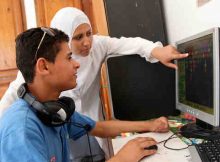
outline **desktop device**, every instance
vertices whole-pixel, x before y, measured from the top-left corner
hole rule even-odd
[[[220,112],[219,101],[220,98],[219,93],[219,54],[220,56],[219,45],[220,41],[219,36],[219,28],[216,27],[187,38],[177,42],[176,45],[177,49],[182,53],[189,53],[189,56],[187,58],[177,61],[178,66],[178,70],[176,72],[176,106],[180,111],[185,112],[191,114],[196,117],[196,124],[188,124],[180,129],[182,135],[189,138],[192,137],[197,138],[201,138],[207,140],[207,142],[189,147],[191,157],[193,162],[203,162],[220,161],[220,146],[219,148],[220,140],[220,134],[219,127],[220,121],[219,117]]]
[[[111,108],[112,112],[112,118],[123,120],[143,120],[155,118],[162,116],[166,116],[175,115],[178,113],[175,106],[175,70],[170,68],[166,67],[160,63],[151,63],[147,62],[145,58],[143,58],[136,54],[128,55],[121,55],[117,54],[108,56],[106,60],[106,64],[108,84],[108,94]]]
[[[213,126],[219,126],[219,28],[213,28],[211,29],[200,33],[177,42],[176,45],[177,49],[182,53],[189,53],[189,56],[187,58],[177,61],[178,66],[178,70],[176,72],[176,106],[180,111],[190,113],[198,119],[204,122]]]

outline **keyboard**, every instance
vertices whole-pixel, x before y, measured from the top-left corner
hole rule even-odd
[[[220,138],[216,139],[210,140],[203,142],[204,143],[194,145],[189,147],[190,154],[192,159],[192,162],[220,162]]]

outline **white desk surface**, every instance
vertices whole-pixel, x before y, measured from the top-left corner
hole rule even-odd
[[[188,149],[180,150],[177,151],[168,149],[163,146],[163,143],[159,143],[161,144],[158,144],[158,149],[157,153],[148,157],[147,157],[140,161],[143,162],[191,162],[191,159],[190,154]],[[157,142],[162,141],[170,137],[173,133],[171,131],[167,133],[146,133],[135,135],[128,137],[121,137],[113,139],[112,141],[114,153],[115,154],[119,151],[122,146],[130,140],[136,137],[151,137],[155,139]],[[187,146],[181,139],[177,138],[173,138],[166,143],[166,146],[168,146],[172,148],[183,148]]]

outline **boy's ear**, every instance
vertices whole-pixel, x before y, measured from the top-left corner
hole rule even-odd
[[[36,73],[44,74],[48,74],[49,72],[49,64],[48,66],[49,62],[44,58],[40,58],[37,60],[36,67]]]

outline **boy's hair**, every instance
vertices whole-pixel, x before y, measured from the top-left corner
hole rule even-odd
[[[42,30],[43,28],[37,27],[39,28],[34,28],[27,30],[16,37],[16,63],[18,68],[21,72],[24,78],[26,83],[32,83],[35,75],[35,66],[37,59],[41,57],[44,58],[50,62],[54,63],[58,52],[59,52],[61,47],[61,43],[66,42],[70,41],[69,40],[68,36],[63,32],[57,29],[51,28],[45,28],[53,33],[53,35]]]

